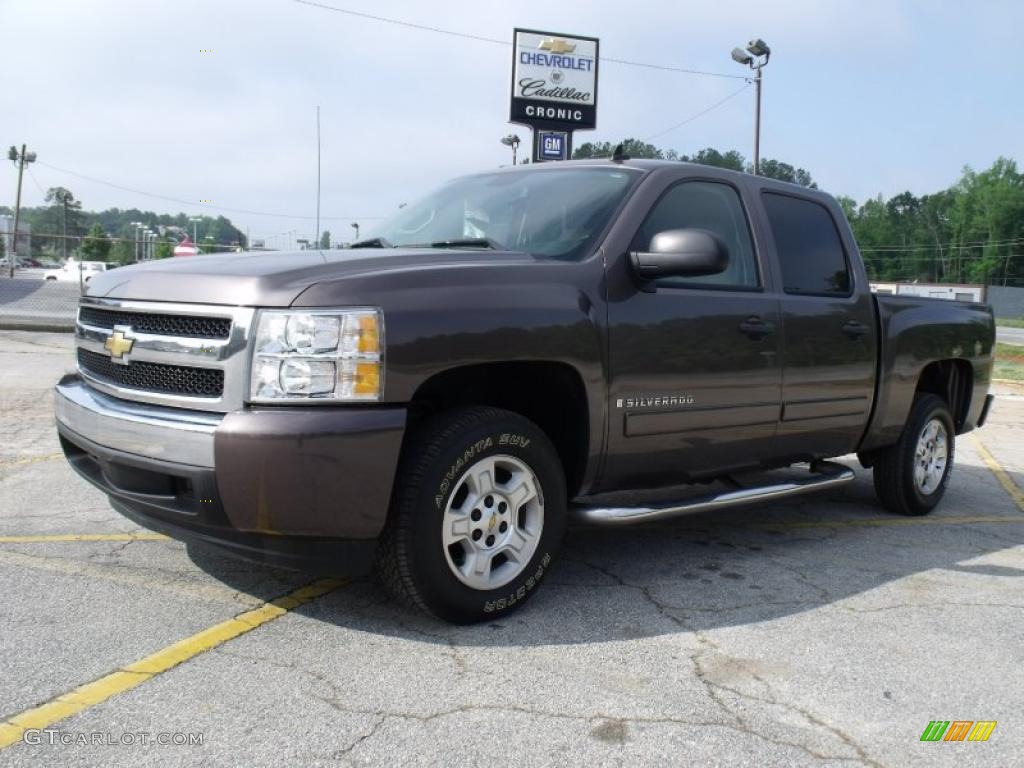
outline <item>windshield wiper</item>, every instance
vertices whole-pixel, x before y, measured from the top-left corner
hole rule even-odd
[[[364,248],[391,248],[393,247],[391,243],[385,239],[380,237],[375,237],[369,239],[358,241],[349,245],[349,249]]]
[[[404,247],[413,247],[448,248],[478,248],[496,250],[504,250],[504,246],[496,241],[489,238],[459,238],[432,242],[428,244],[414,244]]]

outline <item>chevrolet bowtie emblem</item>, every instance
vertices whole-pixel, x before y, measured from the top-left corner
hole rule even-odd
[[[566,40],[561,38],[546,38],[538,45],[539,49],[549,51],[556,54],[573,53],[577,45]]]
[[[122,359],[124,355],[130,352],[134,343],[134,339],[127,338],[121,330],[115,329],[113,333],[108,337],[104,343],[104,347],[110,354],[112,358],[118,359]]]

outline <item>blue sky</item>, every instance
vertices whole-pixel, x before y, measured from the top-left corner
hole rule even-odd
[[[348,237],[350,220],[386,215],[447,177],[507,163],[508,151],[498,140],[511,129],[526,137],[527,129],[507,125],[511,50],[507,47],[388,25],[281,0],[149,0],[145,3],[4,0],[2,62],[17,100],[2,107],[2,145],[27,142],[40,158],[25,183],[24,204],[41,204],[43,188],[67,185],[91,209],[137,207],[164,212],[223,213],[258,238],[293,230],[299,237],[312,235],[315,206],[315,104],[321,104],[323,140],[323,226]],[[579,0],[536,2],[323,0],[330,5],[509,41],[514,26],[598,36],[606,56],[740,75],[746,71],[728,56],[732,47],[759,35],[774,52],[765,74],[762,153],[807,168],[825,190],[862,199],[878,194],[933,192],[954,183],[965,163],[981,169],[1002,154],[1024,162],[1024,67],[1018,50],[1024,24],[1024,2],[740,1],[690,2]],[[655,71],[608,63],[602,66],[597,131],[577,133],[576,142],[652,136],[711,105],[743,85],[742,81]],[[752,153],[753,88],[654,143],[689,154],[707,146]],[[62,173],[57,168],[195,204],[164,202]],[[0,202],[13,204],[15,169],[5,162],[0,171]],[[217,210],[220,206],[262,212],[249,214]]]

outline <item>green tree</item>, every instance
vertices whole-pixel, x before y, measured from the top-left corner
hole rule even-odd
[[[325,250],[329,250],[331,246],[331,235],[330,231],[324,231],[320,238],[319,244],[319,248]]]
[[[735,150],[730,150],[724,153],[716,149],[708,147],[699,151],[693,156],[682,155],[678,158],[682,161],[739,171],[744,171],[746,167],[745,159],[742,154]]]
[[[84,239],[80,248],[83,261],[106,261],[110,252],[112,243],[109,237],[101,224],[97,223],[92,225]]]
[[[818,189],[817,185],[813,180],[809,172],[801,168],[797,168],[787,163],[773,159],[765,159],[760,161],[759,174],[764,177],[796,184],[813,189]],[[746,170],[750,173],[754,172],[752,166],[748,166]]]
[[[163,259],[171,257],[173,254],[174,243],[175,241],[169,238],[158,238],[154,244],[153,249],[153,259]]]
[[[110,261],[122,265],[132,264],[135,260],[134,243],[123,239],[119,239],[113,243],[110,254]]]
[[[626,156],[635,159],[666,159],[663,151],[651,144],[632,138],[628,138],[622,141],[614,143],[610,142],[585,143],[573,150],[572,159],[605,158],[611,158],[617,146],[621,145]]]

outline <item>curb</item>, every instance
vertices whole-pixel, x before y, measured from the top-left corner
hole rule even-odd
[[[0,319],[0,330],[25,331],[55,332],[62,333],[72,333],[75,329],[75,321],[21,320],[8,320]]]

